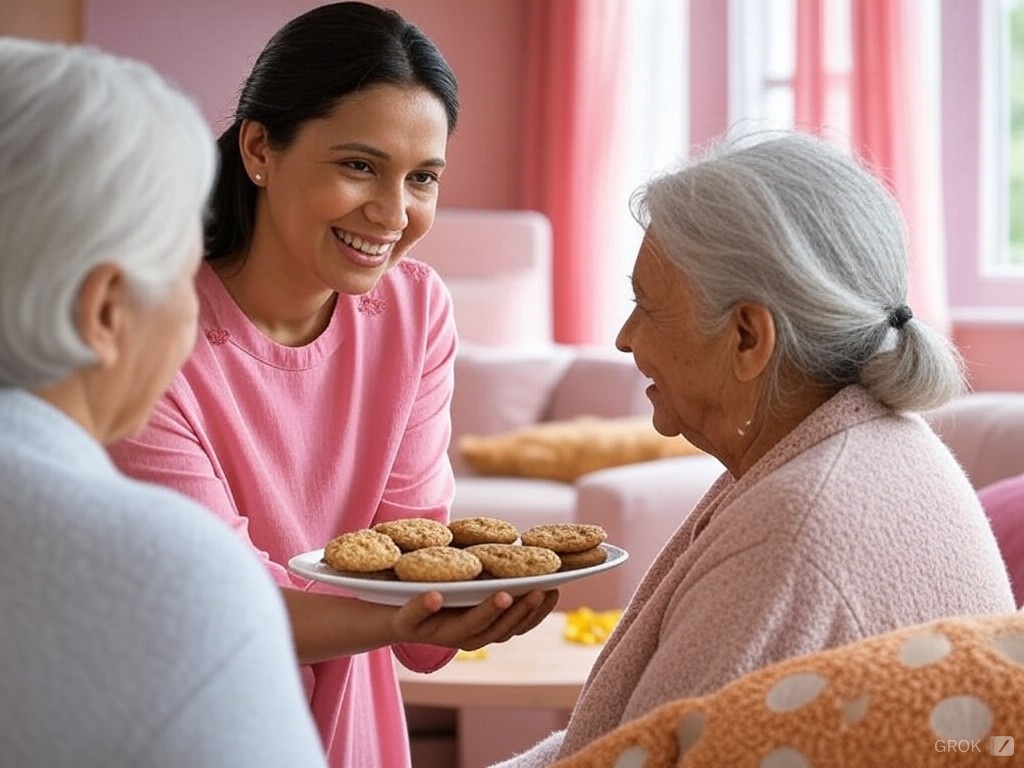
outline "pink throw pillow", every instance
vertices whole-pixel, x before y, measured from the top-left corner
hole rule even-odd
[[[456,445],[462,435],[492,435],[535,424],[545,417],[553,392],[572,361],[570,350],[558,347],[546,347],[533,350],[494,348],[463,344],[460,348],[455,364],[454,396],[451,409],[452,437],[449,455],[456,474],[472,473]]]
[[[1017,606],[1024,605],[1024,473],[994,483],[985,487],[977,493],[987,514],[1009,574]]]

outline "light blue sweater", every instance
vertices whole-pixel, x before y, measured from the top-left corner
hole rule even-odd
[[[192,502],[171,491],[130,480],[116,470],[99,444],[62,412],[23,390],[0,389],[0,742],[0,762],[5,766],[168,766],[324,766],[321,750],[301,689],[281,597],[260,565],[221,523]]]

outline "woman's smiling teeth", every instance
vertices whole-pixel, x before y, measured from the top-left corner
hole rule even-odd
[[[377,244],[362,240],[359,236],[355,236],[342,230],[335,229],[334,233],[343,243],[369,256],[377,256],[382,254],[389,250],[393,245],[393,243],[383,243]]]

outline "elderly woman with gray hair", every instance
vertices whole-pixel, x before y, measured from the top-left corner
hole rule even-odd
[[[616,341],[649,379],[654,425],[663,435],[681,435],[721,460],[727,470],[692,511],[680,510],[681,525],[651,567],[592,671],[567,728],[502,766],[545,765],[669,701],[708,693],[756,668],[948,615],[1012,612],[1014,605],[1004,566],[976,494],[953,456],[916,412],[938,407],[964,388],[958,356],[945,339],[916,318],[907,304],[908,264],[903,224],[894,200],[874,177],[843,152],[814,137],[785,133],[721,144],[699,160],[652,180],[636,198],[636,215],[646,230],[632,276],[636,305]]]
[[[302,694],[283,601],[262,567],[228,530],[192,501],[170,490],[127,479],[113,466],[102,446],[139,429],[195,342],[197,305],[193,279],[201,259],[201,214],[217,165],[213,138],[194,105],[144,65],[84,48],[0,38],[0,617],[0,754],[4,765],[67,766],[324,766],[323,752]]]

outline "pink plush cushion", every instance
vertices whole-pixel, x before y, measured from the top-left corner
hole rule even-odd
[[[570,419],[582,416],[617,417],[640,415],[650,417],[652,410],[650,402],[645,393],[648,381],[637,369],[631,356],[609,348],[581,347],[554,393],[547,419],[554,421]]]
[[[1008,570],[1017,606],[1024,606],[1024,473],[993,483],[980,490],[978,494],[989,518],[1003,558]]]
[[[463,344],[455,361],[455,388],[451,412],[452,420],[452,446],[449,453],[456,475],[471,472],[456,447],[461,435],[491,435],[534,424],[543,418],[555,388],[571,362],[570,350],[554,347],[539,348],[535,351],[509,350]]]

